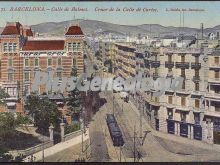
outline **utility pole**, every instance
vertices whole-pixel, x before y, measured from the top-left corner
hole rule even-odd
[[[42,158],[42,162],[44,162],[44,134],[43,136],[43,147]]]
[[[114,115],[114,93],[112,91],[113,97],[113,117]]]
[[[120,146],[120,163],[121,161],[121,144]]]
[[[140,95],[139,100],[139,107],[140,113],[139,111],[140,117],[140,139],[142,139],[142,105],[141,107],[142,102],[142,98]]]
[[[84,152],[83,149],[83,140],[84,126],[84,121],[83,117],[84,113],[84,108],[82,108],[82,113],[81,117],[82,115],[81,122],[81,128],[82,142],[82,147],[81,145],[82,149],[81,147],[82,150],[82,154]]]
[[[135,140],[136,136],[135,138],[136,134],[136,123],[134,126],[134,163],[136,160],[136,149],[135,151],[136,143],[135,145],[136,141]]]

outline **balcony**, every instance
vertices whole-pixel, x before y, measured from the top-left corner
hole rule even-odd
[[[174,62],[169,61],[165,61],[165,66],[166,68],[170,68],[174,67]]]
[[[209,77],[208,82],[213,83],[220,84],[220,78],[210,78]]]
[[[191,68],[194,69],[200,69],[201,67],[201,63],[197,63],[193,62],[191,64]]]
[[[160,61],[151,61],[151,67],[155,68],[160,67]]]
[[[204,97],[209,98],[220,99],[220,93],[206,93],[206,96]]]
[[[200,80],[200,76],[193,76],[193,81],[195,82],[199,82]]]
[[[220,64],[216,63],[214,63],[209,66],[209,67],[214,70],[216,69],[216,70],[220,68]]]
[[[176,54],[176,53],[179,54],[200,54],[201,52],[202,51],[198,48],[183,48],[185,49],[181,48],[171,48],[167,50],[167,53]]]
[[[178,68],[189,69],[189,62],[176,62],[176,68]]]

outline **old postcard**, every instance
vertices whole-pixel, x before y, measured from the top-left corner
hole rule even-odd
[[[0,162],[216,162],[220,161],[220,29],[220,2],[214,1],[183,1],[179,2],[164,1],[32,1],[0,1]]]

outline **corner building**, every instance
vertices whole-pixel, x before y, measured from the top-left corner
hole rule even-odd
[[[7,106],[8,109],[12,109],[14,111],[22,111],[23,103],[23,98],[30,94],[35,72],[38,71],[47,72],[52,70],[54,73],[54,77],[60,77],[61,82],[63,77],[69,77],[71,73],[73,67],[77,67],[77,76],[84,72],[83,48],[83,44],[84,34],[79,26],[70,26],[63,37],[43,38],[35,37],[30,27],[23,26],[18,22],[8,22],[2,32],[0,36],[0,44],[1,48],[0,57],[1,61],[0,76],[0,84],[10,96]],[[39,88],[38,93],[41,94],[45,92],[45,85],[43,85]],[[50,91],[51,93],[54,91]]]

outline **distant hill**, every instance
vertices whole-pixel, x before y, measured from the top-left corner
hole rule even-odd
[[[152,35],[156,36],[161,35],[161,36],[169,34],[179,34],[180,30],[180,28],[178,27],[168,26],[168,27],[157,24],[145,24],[133,26],[129,25],[122,25],[105,22],[94,20],[83,20],[77,19],[79,20],[74,20],[59,22],[47,22],[34,25],[31,26],[34,31],[42,34],[55,35],[63,35],[66,27],[70,26],[72,24],[80,24],[80,25],[82,29],[85,34],[90,34],[94,33],[97,29],[102,29],[102,30],[105,34],[108,33],[118,34],[125,35],[134,35],[141,34]],[[181,28],[181,33],[193,34],[200,33],[200,29],[187,27]],[[220,25],[219,25],[212,28],[208,28],[204,29],[204,34],[207,34],[206,35],[210,32],[214,32],[220,31]],[[3,28],[0,27],[1,32]]]

